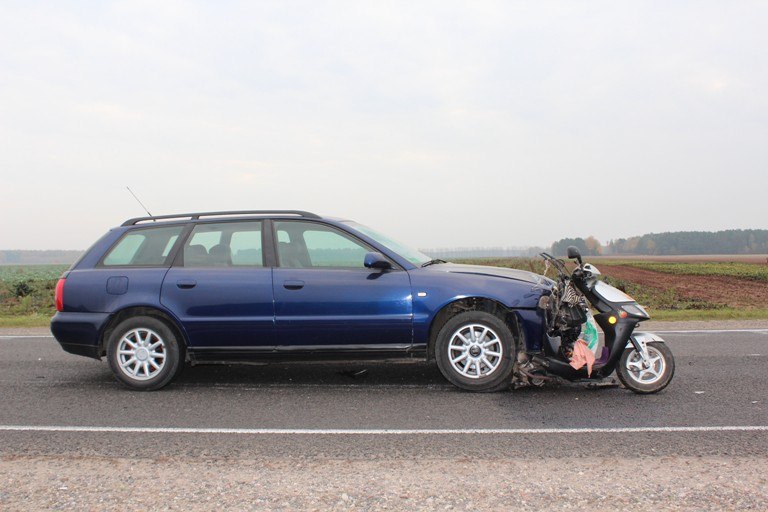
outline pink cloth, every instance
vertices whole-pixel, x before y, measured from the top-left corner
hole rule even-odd
[[[586,365],[588,370],[588,376],[591,376],[593,365],[595,361],[595,355],[589,348],[586,342],[582,339],[578,339],[574,345],[570,365],[575,369],[579,369]]]

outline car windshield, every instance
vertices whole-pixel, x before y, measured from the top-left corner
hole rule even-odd
[[[387,248],[403,257],[416,266],[419,266],[433,259],[428,256],[415,249],[414,249],[395,241],[388,237],[368,227],[352,221],[346,221],[345,223],[360,232],[368,236]]]

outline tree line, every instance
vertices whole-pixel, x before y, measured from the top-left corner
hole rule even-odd
[[[575,246],[585,255],[675,255],[698,254],[768,254],[768,230],[755,229],[749,230],[739,230],[735,229],[713,232],[691,231],[656,233],[613,240],[603,245],[592,236],[585,238],[567,238],[554,242],[551,249],[553,254],[559,256],[565,255],[567,247],[571,245]]]
[[[77,260],[82,254],[82,251],[76,250],[0,250],[0,265],[27,265],[50,264],[70,264]]]

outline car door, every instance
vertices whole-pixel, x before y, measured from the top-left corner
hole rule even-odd
[[[196,223],[164,280],[161,292],[161,302],[181,320],[187,332],[190,346],[196,349],[224,350],[269,350],[274,348],[274,312],[272,286],[272,269],[264,266],[263,241],[263,222],[259,220]]]
[[[278,347],[283,350],[373,350],[394,351],[407,350],[412,345],[412,302],[409,274],[394,264],[392,269],[378,270],[365,268],[363,262],[366,253],[375,250],[349,233],[330,225],[320,222],[289,220],[274,220],[274,236],[278,265],[274,270],[275,321]]]

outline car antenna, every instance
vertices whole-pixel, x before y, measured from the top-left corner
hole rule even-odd
[[[154,217],[131,189],[130,187],[126,186],[127,189],[136,200],[146,212],[147,213],[149,217]],[[156,221],[155,219],[152,220]]]

